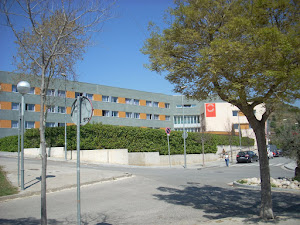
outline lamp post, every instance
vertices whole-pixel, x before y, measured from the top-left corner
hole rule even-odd
[[[238,117],[239,131],[239,141],[240,147],[240,151],[242,151],[241,142],[241,128],[239,116],[239,110],[237,113]]]
[[[20,136],[21,126],[20,128],[21,124],[21,105],[20,102],[18,107],[19,107],[18,125],[18,187],[20,187]]]
[[[66,104],[66,97],[67,99],[66,94],[66,79],[67,77],[65,73],[62,73],[62,77],[63,75],[65,79],[65,114],[64,118],[65,122],[65,130],[64,134],[65,138],[64,136],[65,140],[65,147],[64,145],[65,149],[64,147],[65,153],[65,160],[67,160],[67,130],[66,115],[67,111]]]
[[[185,125],[185,121],[184,116],[185,118],[184,111],[184,107],[183,98],[183,94],[182,97],[182,106],[183,122],[183,131],[184,147],[184,168],[187,168],[186,163],[186,138]],[[186,87],[187,86],[182,86],[181,88],[183,91]]]
[[[24,117],[25,106],[24,99],[24,95],[28,93],[30,90],[30,84],[26,81],[20,81],[17,85],[17,89],[20,94],[22,95],[21,104],[21,190],[24,190],[24,124],[25,126]]]

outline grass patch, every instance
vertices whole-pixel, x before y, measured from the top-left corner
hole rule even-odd
[[[293,180],[297,180],[296,181],[300,182],[300,176],[297,176],[296,178],[295,176]]]
[[[238,180],[237,182],[241,184],[246,184],[248,182],[245,180]]]
[[[18,193],[18,188],[13,186],[8,180],[6,176],[6,174],[2,167],[0,165],[0,196],[3,196],[10,195]]]
[[[278,186],[276,184],[272,183],[271,182],[271,187],[276,188]]]

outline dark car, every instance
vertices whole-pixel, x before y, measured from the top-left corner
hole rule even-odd
[[[243,162],[249,162],[258,161],[258,157],[257,154],[256,154],[252,151],[242,151],[238,153],[236,157],[236,159],[238,163]]]
[[[279,150],[274,150],[272,151],[273,153],[274,158],[275,157],[279,157],[280,155],[280,154]]]

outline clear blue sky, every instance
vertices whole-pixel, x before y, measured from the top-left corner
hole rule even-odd
[[[148,56],[143,55],[140,51],[145,40],[149,35],[147,28],[150,20],[159,25],[163,25],[163,18],[165,10],[174,6],[173,0],[119,0],[114,10],[115,17],[105,22],[102,32],[97,34],[94,39],[95,45],[88,48],[83,60],[77,64],[78,81],[137,90],[174,95],[173,87],[168,81],[164,79],[164,76],[150,71],[143,66],[148,63]],[[12,58],[15,52],[14,37],[11,31],[7,28],[0,26],[0,70],[5,71],[13,71]],[[300,107],[300,101],[298,101],[296,106]]]
[[[160,75],[145,68],[143,65],[148,63],[148,56],[143,55],[140,51],[146,38],[149,37],[148,26],[149,20],[161,25],[163,21],[164,11],[169,7],[173,6],[173,0],[119,0],[113,10],[114,17],[104,23],[103,30],[95,36],[93,40],[95,44],[87,49],[84,60],[78,63],[76,67],[76,71],[78,75],[78,81],[137,90],[168,94],[174,94],[172,85]],[[0,70],[5,71],[12,71],[15,69],[11,64],[13,56],[15,52],[14,37],[11,31],[7,28],[0,26]]]

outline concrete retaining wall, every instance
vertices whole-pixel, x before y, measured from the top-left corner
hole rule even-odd
[[[99,149],[95,150],[80,150],[80,159],[83,161],[95,162],[104,163],[117,164],[128,165],[128,150],[126,149]],[[65,159],[64,147],[51,147],[53,148],[48,148],[46,149],[48,157]],[[25,149],[24,153],[25,157],[40,157],[41,151],[40,153],[40,148],[28,148],[30,149]],[[78,151],[75,150],[71,151],[67,151],[67,159],[69,160],[71,159],[76,160],[77,158],[77,152]]]
[[[169,155],[161,155],[157,152],[142,152],[128,153],[128,149],[97,149],[95,150],[80,150],[80,160],[85,161],[106,164],[136,165],[137,166],[169,166]],[[222,151],[223,149],[230,154],[231,154],[230,146],[218,146],[218,150],[216,154],[211,153],[207,154],[204,154],[204,161],[206,162],[218,160],[222,155]],[[48,157],[58,158],[65,159],[64,147],[53,147],[51,148],[47,148]],[[187,164],[202,164],[203,160],[203,154],[187,154],[186,156]],[[171,165],[184,165],[184,155],[171,155],[170,157]],[[39,157],[41,153],[39,148],[32,148],[28,149],[25,149],[25,157]],[[77,159],[77,150],[67,151],[67,159],[70,160],[70,159],[75,160]],[[232,146],[233,157],[235,157],[240,148],[239,146]],[[247,148],[242,148],[242,150],[249,150],[248,146]],[[254,150],[253,147],[250,150]]]

